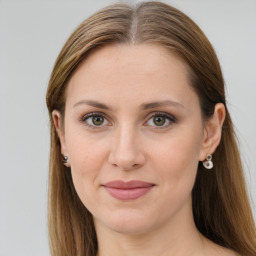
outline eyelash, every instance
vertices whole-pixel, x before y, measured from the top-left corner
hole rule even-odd
[[[147,121],[147,122],[151,119],[155,117],[164,117],[167,121],[171,122],[169,124],[162,126],[155,126],[154,130],[155,129],[163,129],[169,126],[177,121],[176,118],[171,115],[164,112],[155,112],[151,114],[150,115]],[[82,123],[89,127],[93,129],[98,129],[102,127],[102,125],[96,126],[98,125],[93,125],[86,123],[87,119],[91,118],[92,117],[102,117],[106,120],[108,119],[105,114],[104,114],[101,112],[93,112],[88,114],[87,114],[83,116],[80,120]]]
[[[164,112],[155,112],[151,114],[150,115],[147,121],[147,122],[151,119],[155,117],[164,117],[165,119],[165,124],[166,122],[166,121],[170,123],[169,124],[162,126],[154,126],[155,129],[163,129],[170,126],[172,124],[176,122],[176,118],[171,115]]]
[[[102,127],[100,126],[93,125],[86,123],[86,121],[87,119],[91,117],[102,117],[107,120],[107,118],[103,113],[99,112],[92,112],[94,113],[90,113],[83,116],[80,121],[87,126],[93,129],[98,129]]]

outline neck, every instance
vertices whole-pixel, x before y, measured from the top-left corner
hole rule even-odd
[[[126,256],[153,256],[157,255],[166,256],[183,256],[188,255],[192,256],[194,255],[199,256],[204,255],[204,238],[198,231],[194,223],[192,211],[191,209],[184,209],[166,223],[159,227],[148,232],[136,234],[126,234],[114,231],[115,230],[110,229],[97,221],[95,223],[98,241],[98,252],[97,256],[109,256],[107,255],[117,256],[121,255]]]

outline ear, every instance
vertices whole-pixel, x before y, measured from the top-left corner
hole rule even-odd
[[[62,155],[68,156],[66,147],[65,136],[64,129],[63,125],[64,125],[62,121],[62,117],[59,111],[55,110],[52,112],[52,116],[57,133],[60,141],[61,147],[61,151]],[[68,167],[69,167],[69,164],[67,163],[63,163]]]
[[[220,142],[222,133],[222,127],[225,119],[226,113],[225,107],[223,103],[216,103],[215,108],[213,116],[205,123],[204,132],[204,136],[202,145],[199,158],[200,158],[200,161],[204,161],[206,158],[207,154],[213,154],[217,148]]]

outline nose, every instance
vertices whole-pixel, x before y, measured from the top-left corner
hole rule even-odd
[[[109,162],[113,165],[120,168],[122,170],[131,170],[136,169],[144,165],[146,160],[145,155],[142,149],[144,147],[143,146],[139,140],[139,136],[137,131],[137,133],[132,129],[127,127],[123,129],[119,129],[116,133],[114,137],[113,142],[111,146],[111,151],[109,155]]]

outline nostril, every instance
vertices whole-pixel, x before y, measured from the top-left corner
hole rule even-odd
[[[137,154],[132,157],[131,155],[129,158],[127,154],[125,158],[117,155],[112,154],[109,158],[109,161],[113,166],[118,167],[122,170],[130,170],[138,168],[144,164],[144,157],[141,155]]]
[[[129,168],[124,168],[125,172],[126,171],[134,169],[139,168],[140,165],[138,164],[132,164],[134,165],[127,167]]]
[[[144,164],[145,160],[144,151],[139,144],[138,140],[136,140],[137,136],[135,135],[133,131],[128,132],[126,131],[122,133],[120,130],[121,136],[118,132],[117,135],[118,135],[113,142],[111,148],[109,152],[109,156],[108,160],[111,165],[118,167],[122,170],[129,170],[138,168]]]

